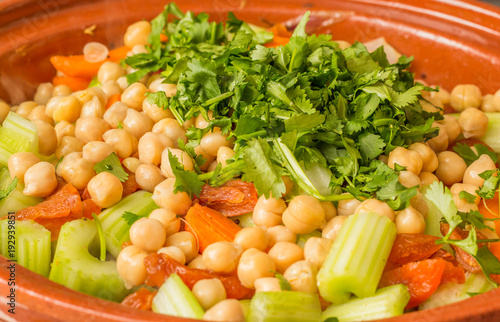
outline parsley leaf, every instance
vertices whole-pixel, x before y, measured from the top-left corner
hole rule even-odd
[[[498,284],[495,281],[491,279],[490,274],[500,274],[500,262],[497,257],[492,254],[488,248],[488,247],[484,246],[479,249],[474,257],[478,263],[481,267],[483,272],[489,281],[496,285]]]
[[[134,223],[141,218],[145,217],[147,216],[141,216],[128,211],[125,211],[122,215],[121,217],[124,219],[127,224],[127,225],[131,226]]]
[[[469,145],[461,143],[457,143],[453,148],[454,151],[462,157],[468,166],[475,161],[482,155],[485,154],[489,156],[495,163],[498,161],[498,157],[495,152],[490,151],[485,145],[481,144],[475,144],[474,147],[477,152],[477,154]]]
[[[175,192],[183,191],[188,193],[192,197],[200,193],[204,182],[200,180],[197,174],[193,171],[185,170],[179,161],[177,157],[173,155],[169,149],[168,154],[169,163],[175,178],[174,191]]]
[[[462,221],[460,217],[457,213],[457,208],[455,204],[451,193],[448,188],[444,186],[442,182],[433,182],[428,188],[425,193],[426,199],[434,204],[439,211],[443,214],[443,217],[449,225],[449,230],[445,237],[443,237],[443,241],[447,241],[452,232]]]
[[[128,178],[128,174],[123,168],[119,159],[114,152],[103,160],[95,164],[94,169],[98,175],[100,172],[107,172],[112,174],[116,177],[122,182],[126,181]]]
[[[286,278],[281,274],[276,272],[275,275],[275,279],[276,277],[279,281],[280,289],[283,291],[291,291],[292,289],[290,284]]]
[[[476,196],[467,192],[467,191],[464,190],[459,192],[459,198],[462,199],[466,200],[467,202],[471,204],[475,202],[476,198]]]

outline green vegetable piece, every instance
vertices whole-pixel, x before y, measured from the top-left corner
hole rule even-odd
[[[318,273],[317,278],[320,295],[327,300],[335,304],[340,304],[349,300],[351,293],[359,297],[366,297],[374,295],[396,236],[396,228],[394,223],[386,217],[373,213],[360,213],[349,217],[342,226],[337,237],[334,242],[324,263]]]
[[[309,238],[314,237],[320,237],[321,239],[322,235],[321,232],[317,230],[315,230],[308,234],[301,234],[297,235],[297,241],[296,243],[302,248],[304,248],[306,243]]]
[[[256,226],[254,222],[253,221],[253,213],[248,213],[238,216],[230,217],[242,228],[250,227],[254,227]]]
[[[284,292],[260,292],[255,294],[250,303],[250,311],[248,321],[257,322],[315,322],[320,321],[321,315],[321,307],[318,295],[301,292],[289,291]]]
[[[245,319],[245,321],[249,321],[249,317],[250,309],[251,300],[250,299],[246,299],[244,300],[239,300],[239,301],[243,308]]]
[[[480,138],[485,144],[493,149],[496,153],[500,153],[500,117],[499,113],[485,113],[489,120],[487,130],[483,137]],[[451,114],[458,119],[461,114]],[[486,153],[484,150],[481,154]]]
[[[20,152],[31,152],[38,155],[38,135],[36,126],[28,120],[13,112],[9,112],[0,129],[0,164],[7,166],[8,159],[12,154]]]
[[[98,217],[101,223],[106,241],[106,245],[107,249],[113,256],[117,257],[121,249],[123,243],[130,240],[129,234],[130,226],[133,224],[122,215],[126,212],[130,212],[138,216],[143,217],[148,216],[151,211],[158,208],[158,207],[152,199],[152,194],[149,192],[140,190],[124,198],[119,202],[111,207],[103,211]]]
[[[11,260],[17,260],[18,264],[34,272],[47,277],[49,274],[51,258],[51,233],[41,225],[33,221],[17,221],[6,219],[0,222],[0,254]]]
[[[6,167],[1,169],[0,170],[0,216],[7,215],[9,212],[14,213],[18,211],[27,207],[34,206],[43,201],[42,198],[27,196],[23,195],[23,190],[21,186],[17,185],[18,181],[16,177],[15,181],[11,179],[8,169]]]
[[[93,242],[97,232],[96,225],[94,221],[80,219],[69,222],[62,226],[57,244],[51,271],[50,272],[49,279],[72,289],[107,300],[120,302],[128,293],[123,281],[118,274],[115,260],[103,262],[89,253],[89,245]]]
[[[196,319],[202,319],[204,314],[204,310],[198,302],[193,294],[177,274],[172,273],[158,291],[157,295],[153,298],[152,307],[153,312],[174,316]]]
[[[94,169],[98,175],[100,172],[108,172],[112,174],[118,178],[122,182],[127,181],[128,175],[123,168],[117,155],[114,152],[103,160],[94,165]]]
[[[339,322],[346,321],[363,321],[383,319],[404,314],[404,309],[410,299],[410,295],[405,285],[401,284],[398,284],[378,289],[374,296],[363,298],[355,298],[343,304],[330,306],[322,313],[322,321],[332,318],[337,318]]]

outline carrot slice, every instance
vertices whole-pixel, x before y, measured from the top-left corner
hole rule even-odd
[[[419,234],[397,234],[395,241],[385,267],[386,271],[399,267],[410,262],[426,259],[432,255],[440,249],[442,245],[437,245],[435,242],[438,238],[434,236]]]
[[[275,36],[277,36],[289,38],[292,36],[292,32],[289,31],[283,24],[279,23],[275,24],[275,25],[268,29],[268,31],[272,32]]]
[[[93,213],[94,213],[98,216],[101,212],[101,207],[96,204],[92,199],[87,199],[82,201],[82,217],[88,218],[89,219],[93,219],[92,214]]]
[[[265,47],[272,48],[282,46],[287,44],[290,40],[290,38],[278,36],[274,36],[272,41],[265,44],[264,45]]]
[[[115,103],[121,101],[121,94],[117,93],[112,95],[108,98],[105,108],[107,109],[113,105]]]
[[[200,204],[196,204],[190,208],[185,217],[186,225],[186,230],[191,232],[197,236],[200,250],[202,252],[211,244],[220,241],[227,241],[232,242],[236,234],[241,228],[230,219],[227,218],[217,211],[207,207],[201,206]]]
[[[125,46],[120,46],[122,47],[119,47],[109,51],[108,54],[109,60],[113,62],[118,62],[122,59],[124,59],[127,57],[127,53],[131,50],[129,47]]]
[[[144,287],[142,287],[137,291],[133,293],[128,295],[121,303],[128,306],[141,310],[145,310],[146,311],[150,310],[152,305],[152,301],[157,292],[158,291],[151,291]]]
[[[145,258],[144,261],[148,274],[146,281],[146,284],[152,286],[161,286],[164,282],[172,273],[176,273],[190,289],[191,289],[198,280],[216,278],[221,281],[226,291],[227,298],[238,299],[248,299],[252,297],[254,293],[254,291],[243,286],[236,275],[224,275],[206,270],[190,268],[181,264],[167,255],[163,254],[152,253]]]
[[[83,90],[87,88],[90,82],[90,80],[86,78],[74,77],[65,76],[59,77],[61,76],[57,76],[53,78],[52,82],[55,86],[60,85],[66,85],[71,88],[72,91],[78,91]]]
[[[50,60],[55,69],[61,72],[65,75],[71,77],[75,77],[91,79],[93,77],[97,74],[100,67],[104,62],[104,61],[92,63],[85,60],[83,55],[74,55],[72,56],[52,56]]]
[[[258,200],[258,194],[253,184],[239,180],[231,180],[219,187],[212,187],[208,185],[203,186],[199,196],[199,200],[201,205],[209,207],[218,211],[227,217],[241,215],[247,213],[252,212]]]

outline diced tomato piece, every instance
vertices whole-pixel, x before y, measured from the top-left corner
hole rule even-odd
[[[403,284],[407,286],[411,297],[409,302],[405,308],[408,309],[415,307],[430,297],[436,290],[440,284],[445,268],[445,261],[440,259],[428,259],[421,261],[408,263],[400,267],[383,273],[379,286],[382,287],[398,284]]]
[[[150,310],[152,305],[152,301],[157,292],[158,291],[151,291],[144,287],[142,287],[137,291],[127,296],[122,302],[122,304],[141,310],[145,310],[146,311]]]
[[[498,218],[500,217],[500,213],[499,196],[497,191],[492,199],[482,199],[478,206],[478,209],[481,214],[486,218]],[[495,223],[495,227],[497,232],[500,232],[500,220],[495,220],[494,223]]]
[[[442,247],[434,242],[439,239],[434,236],[419,234],[397,234],[396,238],[390,253],[385,269],[386,271],[394,269],[408,263],[422,260],[428,258],[435,253]]]
[[[457,284],[461,284],[465,283],[465,276],[464,269],[461,267],[456,266],[452,263],[448,261],[444,261],[445,266],[441,280],[441,284],[444,284],[448,282],[452,282]]]
[[[228,217],[241,215],[253,211],[258,199],[258,194],[253,184],[239,180],[232,180],[219,187],[212,187],[208,185],[204,185],[199,196],[199,202],[202,206],[206,206],[216,210]]]
[[[146,284],[152,286],[161,286],[164,282],[172,273],[176,273],[190,289],[191,289],[198,280],[207,279],[218,278],[225,287],[227,298],[240,299],[248,299],[252,297],[254,293],[254,291],[243,286],[236,275],[224,275],[200,269],[193,269],[181,264],[167,255],[163,254],[152,253],[144,259],[144,261],[148,274],[146,281]]]
[[[122,197],[125,197],[135,192],[140,189],[139,185],[137,183],[135,178],[135,174],[128,171],[127,172],[129,175],[127,179],[123,183],[122,181],[123,191]]]
[[[93,213],[97,215],[101,214],[101,207],[96,204],[92,199],[87,199],[82,201],[82,217],[88,218],[89,219],[93,219],[92,214]]]

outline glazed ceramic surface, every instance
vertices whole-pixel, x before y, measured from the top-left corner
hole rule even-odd
[[[402,54],[416,56],[411,70],[420,78],[431,84],[438,84],[449,90],[459,83],[470,83],[478,85],[484,94],[494,92],[500,88],[500,9],[474,1],[446,0],[349,0],[308,1],[304,0],[272,1],[267,0],[185,0],[177,2],[181,9],[209,13],[214,20],[223,21],[228,11],[233,11],[238,18],[266,27],[296,17],[309,10],[324,18],[320,20],[326,26],[317,28],[316,32],[330,32],[334,39],[350,41],[365,41],[382,36]],[[0,4],[0,98],[15,104],[31,98],[38,83],[51,80],[55,73],[49,62],[49,56],[56,54],[80,54],[85,43],[95,41],[106,43],[111,49],[122,45],[122,36],[128,24],[143,19],[150,19],[161,12],[167,0],[110,0],[106,1],[50,0],[2,0]],[[121,305],[90,297],[53,283],[20,267],[16,267],[16,315],[7,315],[6,295],[9,291],[10,263],[4,258],[0,258],[0,319],[23,321],[164,321],[165,317],[149,312],[141,312]],[[500,289],[469,299],[469,300],[430,310],[407,314],[387,321],[469,321],[473,320],[500,321]],[[168,321],[187,321],[169,317]]]

